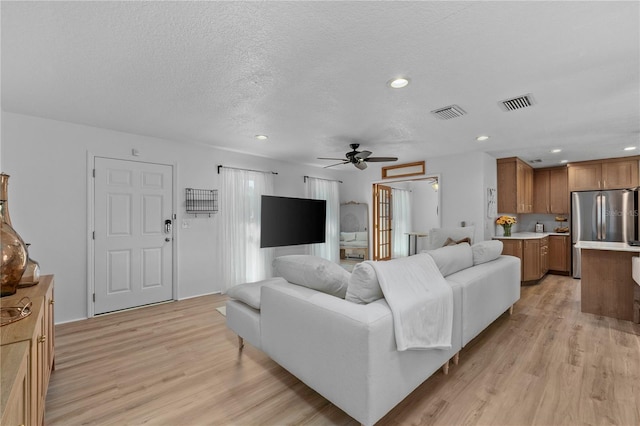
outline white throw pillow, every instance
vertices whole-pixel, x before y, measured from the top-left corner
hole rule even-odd
[[[341,241],[347,241],[345,242],[351,241],[355,241],[356,239],[356,233],[354,232],[342,232],[341,231],[340,236]]]
[[[345,300],[360,304],[367,304],[379,299],[383,298],[383,294],[377,278],[375,270],[371,264],[367,261],[356,264],[354,267],[348,284]]]
[[[367,241],[367,232],[357,232],[355,233],[356,239],[355,237],[356,241]]]
[[[267,284],[282,283],[286,283],[285,279],[277,276],[276,278],[272,278],[255,282],[239,284],[234,286],[227,290],[227,295],[232,298],[241,301],[255,309],[260,310],[260,297],[261,287]]]
[[[479,242],[471,246],[473,258],[473,264],[476,265],[488,262],[494,260],[500,256],[503,249],[503,245],[502,241],[496,240],[485,241]]]
[[[467,227],[436,228],[431,229],[428,234],[429,249],[435,249],[443,247],[448,238],[450,238],[455,241],[458,241],[466,237],[468,237],[473,245],[473,243],[475,228],[474,226]]]
[[[277,257],[273,262],[274,274],[282,277],[291,283],[306,287],[342,298],[345,297],[349,279],[350,273],[337,264],[320,257],[308,255],[290,255]]]
[[[473,256],[471,246],[467,243],[461,243],[456,245],[446,246],[438,249],[426,251],[434,260],[441,273],[445,277],[459,271],[473,266]]]

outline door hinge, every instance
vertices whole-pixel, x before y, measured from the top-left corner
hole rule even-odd
[[[94,168],[92,172],[93,178],[97,177],[96,176],[96,169]]]
[[[95,293],[93,293],[92,297],[94,304],[95,302]]]
[[[93,231],[92,234],[92,239],[95,240],[95,231]]]

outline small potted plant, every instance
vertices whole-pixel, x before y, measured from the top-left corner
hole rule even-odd
[[[504,216],[500,216],[496,221],[496,224],[501,225],[503,228],[504,232],[504,236],[509,237],[507,236],[511,236],[511,229],[513,224],[517,223],[516,219],[515,217],[503,215]]]

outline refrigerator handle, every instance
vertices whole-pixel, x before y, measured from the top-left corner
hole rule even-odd
[[[596,237],[597,241],[602,239],[601,230],[601,223],[602,219],[601,214],[601,208],[602,204],[601,199],[601,194],[596,195],[596,229],[597,233]]]
[[[601,237],[604,241],[607,238],[606,233],[607,226],[606,225],[607,220],[606,207],[606,197],[605,195],[601,195],[601,219],[600,223],[601,229]]]

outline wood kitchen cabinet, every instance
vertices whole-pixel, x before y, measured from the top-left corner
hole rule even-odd
[[[569,235],[549,235],[549,270],[556,273],[569,274],[571,270],[571,247]]]
[[[558,167],[556,168],[534,169],[534,181],[533,186],[534,190],[533,201],[533,213],[558,214],[569,214],[569,208],[568,173],[566,167]]]
[[[497,179],[498,201],[498,213],[533,213],[533,168],[517,157],[497,159]]]
[[[639,185],[639,165],[638,161],[640,157],[635,156],[633,157],[620,158],[574,163],[570,164],[568,168],[568,183],[570,191],[594,190],[609,189],[619,189],[635,187]]]
[[[523,241],[523,248],[522,281],[533,281],[541,278],[542,263],[541,254],[541,239],[529,239]]]
[[[2,400],[0,411],[1,424],[43,425],[44,421],[44,410],[49,379],[54,365],[54,318],[53,275],[47,275],[40,278],[40,283],[35,286],[18,290],[16,294],[2,298],[1,302],[2,306],[19,306],[18,302],[24,297],[28,297],[32,301],[31,314],[25,318],[0,328],[0,349],[2,353],[2,378],[0,393]],[[4,380],[5,372],[16,372],[15,379],[8,381]],[[22,379],[22,368],[26,358],[26,380]],[[17,353],[21,346],[25,348],[26,353]],[[10,396],[6,400],[5,395]]]
[[[549,237],[545,237],[540,240],[540,264],[539,279],[545,276],[549,270]]]
[[[514,256],[520,258],[521,262],[521,282],[530,282],[539,280],[549,271],[549,264],[548,237],[543,238],[523,239],[512,238],[508,239],[496,238],[503,242],[503,249],[502,254]]]

